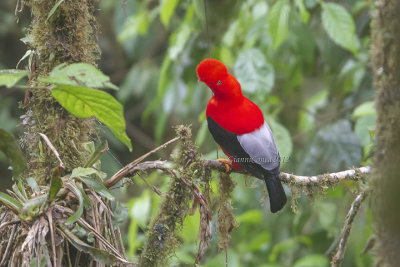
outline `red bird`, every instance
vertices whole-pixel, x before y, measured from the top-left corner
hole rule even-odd
[[[214,94],[207,104],[206,114],[209,130],[216,142],[222,149],[232,162],[233,169],[238,170],[242,169],[265,181],[269,195],[271,212],[275,213],[283,208],[287,201],[285,192],[279,179],[280,165],[280,158],[271,129],[265,120],[259,107],[243,95],[241,90],[241,86],[234,76],[228,73],[226,66],[221,62],[215,59],[205,59],[196,68],[198,79],[203,82],[211,89]]]

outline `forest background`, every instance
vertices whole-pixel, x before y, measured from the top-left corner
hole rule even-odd
[[[106,138],[111,149],[102,156],[102,170],[110,176],[134,159],[175,136],[174,125],[191,123],[193,137],[204,159],[217,159],[216,146],[207,129],[204,111],[212,92],[203,84],[198,82],[195,72],[196,64],[210,55],[224,62],[241,83],[244,94],[259,105],[272,129],[282,158],[282,171],[299,175],[310,175],[340,171],[355,167],[370,165],[376,120],[376,111],[374,105],[375,91],[372,85],[373,75],[370,64],[371,16],[375,10],[367,0],[350,0],[329,2],[312,0],[283,0],[207,1],[206,16],[203,0],[123,1],[101,0],[96,14],[100,31],[98,42],[102,54],[97,67],[110,77],[112,83],[120,87],[119,91],[109,91],[124,107],[127,134],[131,138],[133,147],[132,153],[104,126],[97,122],[100,133],[96,141]],[[232,204],[239,227],[232,231],[230,244],[227,253],[229,266],[328,266],[339,240],[345,216],[352,201],[363,185],[352,181],[344,181],[335,187],[315,190],[290,191],[288,187],[289,203],[283,211],[273,215],[268,211],[265,189],[261,181],[238,174],[231,174],[236,186],[232,195]],[[128,260],[136,261],[144,244],[146,228],[159,209],[161,197],[136,176],[131,184],[112,191],[119,201],[115,211],[122,231]],[[30,9],[25,8],[15,16],[15,1],[0,1],[0,69],[13,69],[19,61],[19,69],[26,69],[29,56],[25,36],[30,23]],[[373,234],[373,216],[369,206],[363,204],[354,221],[343,266],[372,266],[372,255],[363,252]],[[19,136],[23,135],[23,110],[17,108],[25,96],[25,89],[3,87],[0,91],[0,128]],[[180,236],[182,243],[170,259],[171,263],[192,264],[197,253],[200,216],[198,212],[193,216],[186,217]],[[225,253],[219,251],[216,232],[203,259],[204,266],[225,266]],[[12,186],[12,176],[6,156],[0,153],[1,192]],[[145,180],[164,192],[167,188],[171,178],[160,172],[151,172]],[[151,159],[168,159],[173,146],[154,154]],[[218,177],[214,172],[212,183],[213,192],[218,192]],[[217,217],[218,209],[213,208],[213,218]],[[213,220],[212,225],[215,232],[217,222]]]

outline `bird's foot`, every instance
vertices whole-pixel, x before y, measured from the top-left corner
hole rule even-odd
[[[223,158],[217,158],[219,159],[216,159],[225,165],[226,173],[229,173],[231,170],[231,166],[232,162],[230,160]]]

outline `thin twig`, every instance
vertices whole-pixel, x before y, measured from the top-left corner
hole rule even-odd
[[[58,160],[60,164],[59,167],[63,169],[64,169],[64,164],[61,159],[58,152],[52,144],[49,139],[45,134],[41,133],[38,134],[44,139],[44,140],[50,148]]]
[[[342,265],[342,263],[348,242],[352,225],[353,222],[356,215],[359,210],[360,206],[367,196],[369,192],[370,191],[362,191],[354,200],[346,216],[345,221],[343,228],[341,232],[341,238],[336,252],[332,259],[331,264],[332,267],[338,267]]]
[[[147,153],[131,162],[120,170],[104,183],[104,185],[108,188],[112,187],[114,185],[119,182],[122,178],[126,177],[130,170],[146,158],[160,150],[163,149],[170,144],[180,139],[180,137],[176,137]]]

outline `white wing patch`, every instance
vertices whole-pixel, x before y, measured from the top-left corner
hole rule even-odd
[[[271,171],[280,166],[280,159],[278,150],[276,146],[272,132],[266,121],[260,129],[247,134],[240,135],[236,136],[240,144],[245,151],[252,159],[238,159],[238,164],[242,160],[251,160],[256,163],[262,166],[265,170]]]

